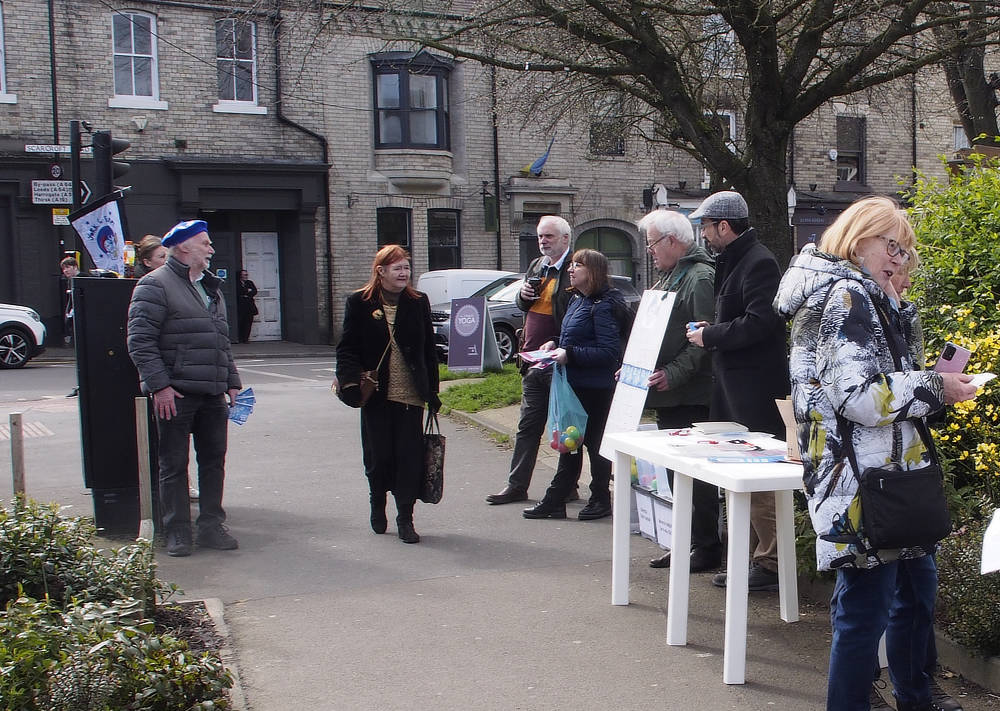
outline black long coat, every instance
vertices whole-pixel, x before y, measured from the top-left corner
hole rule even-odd
[[[376,369],[389,341],[389,333],[380,300],[365,301],[358,290],[347,298],[342,337],[337,347],[336,377],[342,383],[359,383],[361,371]],[[404,292],[400,294],[395,325],[395,339],[410,372],[417,392],[423,401],[438,407],[439,376],[428,297],[420,292],[416,299]],[[372,395],[372,401],[385,399],[388,383],[390,355],[386,357],[379,371],[379,390]]]
[[[780,281],[781,272],[773,253],[759,242],[751,229],[729,244],[716,260],[716,321],[703,330],[704,346],[711,351],[714,383],[710,411],[713,420],[740,422],[754,431],[762,431],[784,437],[784,427],[774,401],[788,395],[790,388],[784,320],[775,312],[772,304]]]

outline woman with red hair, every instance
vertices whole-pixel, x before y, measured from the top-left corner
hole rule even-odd
[[[425,404],[433,413],[440,409],[438,368],[428,298],[410,286],[411,270],[409,254],[399,245],[388,245],[377,251],[368,284],[348,296],[341,339],[337,347],[336,377],[343,402],[361,409],[361,431],[364,467],[369,482],[371,507],[370,523],[374,532],[380,534],[387,530],[386,495],[392,491],[396,504],[398,537],[406,543],[417,543],[420,539],[413,526],[413,508],[419,492],[423,469],[423,417]],[[363,371],[376,371],[377,389],[362,407],[360,382]]]

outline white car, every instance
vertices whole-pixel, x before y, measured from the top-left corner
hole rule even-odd
[[[20,368],[29,360],[42,352],[45,346],[46,329],[37,312],[29,308],[16,305],[0,304],[0,369]]]

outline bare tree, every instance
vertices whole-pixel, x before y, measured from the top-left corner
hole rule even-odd
[[[383,23],[380,36],[389,41],[410,41],[449,54],[507,70],[536,117],[562,118],[572,106],[606,93],[628,99],[629,115],[648,137],[686,152],[711,172],[714,186],[730,186],[745,195],[762,239],[784,260],[792,249],[787,217],[787,153],[795,127],[827,101],[891,83],[955,56],[960,47],[995,42],[998,5],[985,2],[949,5],[925,0],[719,0],[708,4],[690,0],[480,0],[483,4],[447,15],[439,11],[415,15],[420,21]],[[715,114],[724,110],[741,114],[741,138],[735,142],[720,129]],[[934,31],[958,23],[966,30],[962,36]],[[383,12],[396,17],[407,14],[403,7],[383,6]]]
[[[952,48],[950,54],[943,60],[942,64],[949,90],[959,115],[965,133],[970,143],[992,143],[1000,134],[996,112],[997,102],[996,91],[1000,86],[1000,76],[996,73],[987,74],[985,60],[988,43],[979,39],[987,35],[979,17],[984,15],[983,2],[977,0],[969,5],[977,8],[976,15],[963,22],[951,3],[943,3],[934,7],[943,16],[954,18],[952,22],[940,26],[935,29],[935,35],[941,44]]]

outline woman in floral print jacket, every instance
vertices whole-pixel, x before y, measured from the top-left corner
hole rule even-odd
[[[854,502],[859,484],[842,445],[845,434],[851,435],[860,469],[897,462],[906,470],[926,466],[930,457],[913,422],[941,410],[945,405],[976,396],[968,376],[923,370],[919,322],[912,306],[899,310],[900,300],[890,280],[906,264],[915,236],[904,212],[888,197],[871,197],[852,204],[824,233],[819,249],[807,245],[785,273],[774,304],[779,313],[792,321],[791,382],[809,511],[817,536],[817,563],[820,570],[837,569],[837,581],[831,605],[833,632],[828,688],[828,710],[866,710],[879,639],[888,626],[887,647],[898,709],[930,709],[928,679],[918,672],[932,621],[937,582],[932,558],[928,556],[923,575],[896,589],[898,558],[920,558],[931,552],[920,548],[897,551],[873,550],[861,529],[860,507]],[[889,338],[902,358],[902,370],[895,369]],[[840,431],[837,415],[852,424],[850,434]],[[883,328],[880,309],[890,328]]]

